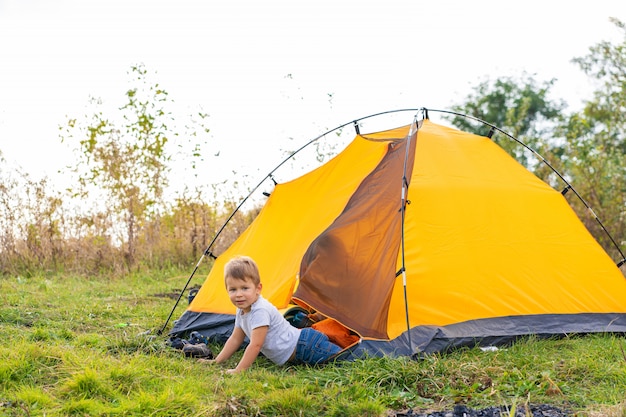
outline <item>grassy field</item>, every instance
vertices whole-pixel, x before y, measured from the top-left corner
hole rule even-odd
[[[376,358],[322,367],[276,367],[262,358],[245,374],[233,376],[223,374],[220,368],[199,363],[166,346],[166,336],[156,336],[175,303],[170,294],[179,292],[187,279],[187,275],[161,272],[156,275],[139,275],[116,279],[61,277],[0,277],[0,415],[15,416],[338,416],[388,416],[395,410],[442,410],[461,403],[476,409],[496,405],[551,404],[582,416],[626,417],[626,340],[608,335],[527,341],[493,352],[469,349],[416,361],[404,359]],[[187,304],[184,298],[172,318],[178,318]]]

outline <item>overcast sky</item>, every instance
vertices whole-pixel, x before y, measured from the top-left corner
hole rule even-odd
[[[179,107],[194,109],[200,106],[210,115],[211,140],[207,155],[220,151],[220,158],[207,157],[205,170],[211,179],[230,174],[232,167],[247,168],[262,175],[279,161],[285,137],[302,144],[327,129],[369,114],[395,109],[424,107],[446,109],[459,102],[485,77],[517,76],[526,71],[540,81],[557,78],[554,93],[575,108],[593,90],[589,80],[570,60],[588,54],[589,47],[603,40],[620,39],[621,33],[608,19],[612,16],[626,21],[626,0],[566,1],[440,0],[436,1],[246,0],[241,1],[177,0],[0,0],[0,149],[8,161],[19,165],[34,176],[55,176],[58,169],[73,159],[58,137],[58,126],[69,116],[83,115],[90,96],[99,97],[114,108],[123,102],[128,83],[127,73],[133,64],[143,63]]]

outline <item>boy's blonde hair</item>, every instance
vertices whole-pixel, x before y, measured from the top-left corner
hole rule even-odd
[[[224,278],[231,278],[241,280],[250,279],[257,286],[260,282],[260,276],[258,267],[254,260],[247,256],[236,256],[227,262],[224,268]]]

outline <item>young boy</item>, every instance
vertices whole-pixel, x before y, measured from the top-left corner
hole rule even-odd
[[[311,328],[299,329],[291,325],[275,307],[261,296],[262,285],[257,265],[250,257],[240,256],[232,259],[226,264],[224,270],[226,290],[232,303],[237,307],[234,330],[221,351],[214,360],[201,359],[202,362],[221,363],[229,359],[239,348],[247,335],[249,342],[242,357],[236,368],[227,370],[226,373],[237,373],[249,369],[260,352],[279,366],[289,362],[298,363],[317,364],[325,361],[341,351],[340,347],[330,342],[326,335]]]

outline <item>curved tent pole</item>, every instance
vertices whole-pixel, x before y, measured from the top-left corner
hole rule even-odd
[[[156,334],[161,335],[167,326],[175,310],[201,263],[207,255],[215,259],[217,258],[210,250],[228,224],[243,205],[264,182],[269,179],[273,179],[273,174],[294,156],[309,146],[325,136],[349,125],[353,124],[357,134],[360,134],[358,122],[382,115],[405,112],[423,112],[423,118],[429,119],[428,111],[450,114],[471,119],[491,127],[492,131],[498,131],[521,145],[530,151],[551,169],[567,186],[562,193],[565,194],[568,190],[572,190],[593,216],[610,240],[623,259],[616,264],[619,267],[626,263],[626,257],[618,245],[592,209],[565,178],[544,158],[533,149],[520,140],[488,122],[482,120],[473,116],[446,110],[430,109],[423,107],[420,108],[413,108],[399,109],[376,113],[356,119],[338,126],[312,139],[299,148],[284,159],[261,180],[237,206],[230,214],[215,235],[198,261],[188,279],[184,287],[181,291],[168,317],[162,327]]]
[[[245,203],[258,189],[266,180],[271,179],[276,184],[273,178],[273,174],[281,167],[297,154],[309,146],[325,136],[331,133],[341,129],[353,123],[357,134],[360,134],[358,122],[381,115],[407,111],[414,111],[420,109],[400,109],[376,113],[368,116],[362,117],[340,125],[312,139],[293,152],[283,160],[264,177],[235,208],[230,214],[215,235],[201,256],[187,280],[186,284],[180,292],[174,305],[161,329],[157,331],[158,336],[162,334],[170,321],[174,312],[203,260],[207,255],[214,259],[218,258],[211,252],[213,246],[230,221]]]

